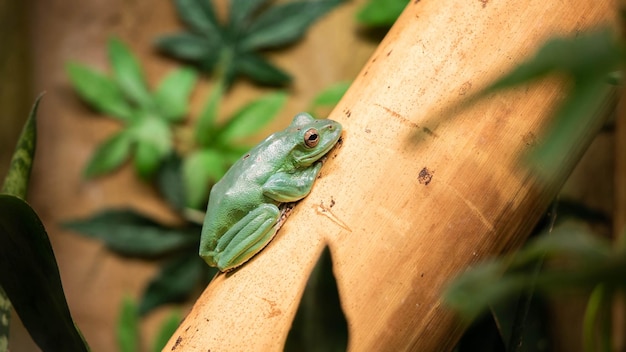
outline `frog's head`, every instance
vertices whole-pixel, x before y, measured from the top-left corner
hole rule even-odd
[[[295,163],[298,167],[309,166],[324,156],[337,142],[341,136],[342,128],[341,124],[335,121],[327,119],[318,120],[306,113],[301,113],[295,116],[289,127],[296,139],[294,147],[291,152],[293,158]]]

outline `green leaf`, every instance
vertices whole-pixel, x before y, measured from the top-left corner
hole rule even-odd
[[[339,4],[344,0],[318,0],[316,1],[305,1],[291,2],[272,6],[257,17],[247,30],[245,37],[239,46],[244,50],[255,50],[281,46],[292,43],[301,38],[309,27],[319,18]]]
[[[602,107],[609,101],[614,88],[605,82],[605,76],[595,78],[575,83],[573,89],[559,108],[549,129],[544,143],[533,151],[530,160],[537,172],[543,177],[547,179],[563,171],[556,167],[570,153],[576,149],[580,139],[575,137],[587,134],[591,126],[595,125],[599,129],[602,124],[593,122],[599,119],[605,120],[608,115],[598,116],[602,111]]]
[[[348,342],[348,323],[341,307],[340,298],[335,277],[333,273],[333,267],[330,249],[326,246],[310,276],[285,344],[284,351],[346,351]]]
[[[179,311],[175,310],[169,314],[161,324],[153,345],[152,352],[161,352],[171,337],[176,331],[182,320],[182,317]]]
[[[156,46],[163,52],[174,57],[187,61],[194,62],[200,62],[204,63],[203,68],[207,70],[211,69],[217,61],[219,53],[215,44],[196,34],[184,32],[180,33],[162,36],[157,39]]]
[[[181,301],[189,297],[193,290],[199,286],[208,268],[202,259],[197,255],[197,250],[192,253],[186,253],[175,258],[164,265],[161,271],[156,277],[152,279],[143,295],[140,305],[140,314],[144,315],[153,309],[163,304]]]
[[[100,239],[111,250],[122,255],[151,258],[167,254],[179,250],[194,248],[199,241],[199,231],[196,227],[188,228],[168,228],[146,217],[131,210],[119,209],[121,210],[107,210],[86,219],[69,221],[63,224],[65,228],[75,231],[83,235]]]
[[[160,193],[171,206],[175,209],[180,210],[184,209],[186,205],[184,191],[184,183],[182,173],[182,161],[180,157],[177,153],[172,153],[164,160],[159,169],[157,177],[157,183]]]
[[[139,351],[139,342],[140,338],[139,333],[139,321],[137,307],[134,301],[128,297],[124,297],[121,308],[117,326],[117,339],[120,352],[134,352]]]
[[[196,32],[210,37],[215,36],[219,36],[218,24],[211,0],[175,0],[175,4],[177,12],[182,21],[187,24],[190,28]]]
[[[233,142],[249,137],[257,133],[271,121],[275,118],[278,113],[283,107],[287,99],[287,94],[283,92],[274,92],[266,95],[245,106],[237,112],[234,115],[221,130],[218,136],[220,141],[225,144],[233,144]]]
[[[269,1],[267,0],[230,0],[229,19],[229,23],[232,28],[246,28],[251,20],[252,15],[261,7]]]
[[[174,121],[179,121],[187,113],[190,95],[196,83],[197,75],[194,70],[187,68],[182,68],[170,73],[161,83],[154,94],[154,101],[157,107],[160,116],[163,116],[169,120]]]
[[[78,94],[87,102],[99,111],[117,118],[126,122],[132,121],[134,117],[132,109],[124,99],[122,93],[116,84],[110,79],[104,75],[86,66],[76,63],[69,63],[66,67],[69,77]]]
[[[127,47],[119,39],[113,38],[109,40],[108,49],[109,58],[113,69],[113,73],[118,85],[127,97],[139,105],[148,106],[151,102],[151,96],[147,89],[144,76],[139,63]]]
[[[209,195],[210,185],[220,179],[226,171],[227,165],[223,155],[219,152],[211,149],[202,149],[191,154],[184,159],[183,164],[183,175],[185,195],[187,206],[196,209],[200,209],[203,204],[207,201]]]
[[[250,78],[258,83],[262,84],[278,86],[290,83],[292,79],[291,76],[282,70],[271,64],[260,56],[252,53],[245,54],[240,54],[236,59],[235,63],[234,74],[241,74],[249,76]],[[235,77],[227,77],[226,81],[228,86]]]
[[[20,198],[24,199],[26,196],[36,146],[37,134],[36,122],[38,105],[43,95],[40,95],[36,100],[32,108],[28,118],[22,130],[15,150],[13,154],[8,172],[3,183],[1,193],[11,194]]]
[[[528,82],[545,76],[550,73],[557,72],[562,72],[578,81],[595,80],[600,77],[604,80],[608,79],[608,74],[617,69],[625,50],[620,46],[611,30],[605,28],[596,31],[584,32],[574,37],[566,38],[555,38],[548,41],[539,49],[535,56],[527,60],[485,89],[485,94],[498,90]]]
[[[22,199],[9,195],[0,195],[0,285],[4,288],[20,318],[34,340],[43,351],[90,351],[72,318],[66,302],[54,254],[44,227],[36,213]]]
[[[357,22],[369,26],[391,26],[395,22],[409,2],[409,0],[371,0],[363,6],[356,15]]]
[[[89,178],[93,178],[113,171],[119,168],[129,157],[132,141],[128,134],[123,131],[116,134],[100,145],[94,154],[91,158],[84,171],[84,177]]]
[[[341,99],[350,86],[352,82],[347,81],[336,83],[328,87],[319,93],[313,100],[311,110],[313,110],[323,106],[329,106],[334,107]]]
[[[165,157],[157,146],[148,142],[139,142],[137,146],[134,158],[134,163],[136,171],[142,179],[147,180],[158,170]]]
[[[208,100],[202,112],[197,121],[195,128],[195,138],[197,143],[202,146],[210,145],[217,129],[216,122],[219,108],[219,104],[223,96],[223,90],[224,88],[222,84],[217,83],[212,89]]]

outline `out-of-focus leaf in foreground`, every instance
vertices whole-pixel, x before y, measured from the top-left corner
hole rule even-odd
[[[444,294],[444,301],[469,321],[495,303],[533,287],[537,292],[546,293],[566,289],[575,289],[587,291],[602,283],[610,287],[619,287],[625,284],[622,273],[626,270],[626,256],[621,252],[612,250],[609,243],[593,235],[583,226],[570,223],[565,223],[554,228],[552,234],[540,236],[531,242],[523,249],[511,256],[483,263],[462,274],[451,283]],[[559,266],[549,266],[538,274],[534,269],[536,263],[545,259],[548,263],[558,260]]]
[[[0,195],[0,283],[8,295],[23,323],[38,346],[45,351],[86,351],[90,350],[72,319],[65,299],[55,258],[46,232],[39,218],[29,205],[19,198],[9,195]]]
[[[563,158],[576,149],[577,137],[586,133],[596,133],[603,123],[596,123],[604,107],[610,99],[613,89],[609,83],[611,75],[616,71],[624,60],[624,49],[614,33],[608,29],[600,29],[568,37],[551,39],[542,46],[533,57],[523,62],[475,96],[478,99],[497,91],[527,83],[555,73],[567,80],[566,96],[556,111],[554,118],[543,143],[536,148],[531,156],[531,161],[540,174],[548,176],[560,170],[556,169]],[[588,131],[593,126],[597,131]]]
[[[297,312],[295,317],[285,345],[285,351],[346,351],[348,343],[348,326],[346,318],[341,307],[340,299],[336,281],[332,268],[332,261],[330,249],[326,246],[310,276]]]

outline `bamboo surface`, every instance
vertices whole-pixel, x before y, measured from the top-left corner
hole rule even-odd
[[[519,160],[540,142],[555,106],[563,96],[558,81],[547,80],[531,86],[497,95],[467,110],[456,112],[450,120],[441,120],[440,114],[457,101],[476,91],[529,55],[549,36],[571,34],[614,19],[614,3],[607,1],[543,1],[520,5],[513,2],[479,1],[412,1],[361,72],[342,101],[329,117],[344,124],[343,144],[332,152],[310,196],[296,206],[294,212],[270,245],[240,270],[214,278],[164,350],[170,351],[281,350],[307,278],[325,242],[330,245],[343,307],[349,322],[351,351],[450,351],[462,331],[453,314],[440,304],[440,291],[451,277],[474,263],[519,245],[556,193],[598,128],[597,123],[586,126],[573,138],[572,149],[557,166],[560,171],[548,180],[541,180]]]

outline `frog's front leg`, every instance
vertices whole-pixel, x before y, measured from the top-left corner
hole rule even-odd
[[[228,271],[244,263],[261,250],[271,241],[276,232],[275,226],[280,216],[280,212],[277,206],[273,204],[262,204],[251,211],[227,231],[218,241],[216,246],[214,255],[217,266],[221,271]]]
[[[316,163],[307,168],[306,168],[295,173],[289,173],[283,172],[274,174],[263,186],[263,194],[268,197],[282,203],[289,202],[294,202],[303,198],[309,194],[322,166],[322,162],[316,162]]]

